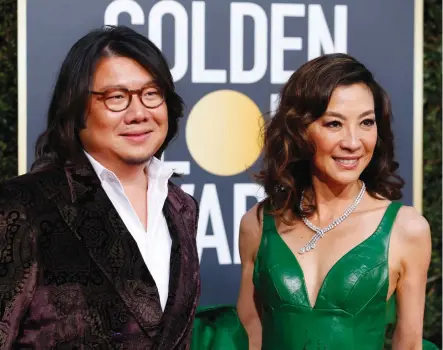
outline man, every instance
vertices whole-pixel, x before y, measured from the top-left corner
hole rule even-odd
[[[87,34],[73,46],[61,67],[48,113],[48,128],[37,141],[35,162],[30,173],[10,180],[0,185],[0,348],[69,349],[188,349],[193,321],[200,291],[199,264],[196,246],[197,204],[192,198],[169,181],[173,173],[159,158],[177,132],[179,119],[183,114],[183,104],[175,89],[166,61],[157,47],[145,37],[126,27],[106,27]]]

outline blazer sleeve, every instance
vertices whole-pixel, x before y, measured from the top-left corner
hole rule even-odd
[[[182,336],[181,345],[180,349],[187,350],[191,350],[191,340],[193,327],[195,316],[195,309],[194,309],[187,325]],[[193,206],[191,208],[193,215],[192,214],[193,219],[189,224],[193,231],[194,239],[196,239],[197,233],[199,214],[199,207],[198,203],[194,197],[188,194],[187,194],[192,200],[188,202]],[[199,287],[200,285],[200,276],[198,281]],[[196,309],[197,305],[196,303],[195,307]],[[199,288],[199,294],[200,292],[200,287]]]
[[[37,279],[37,267],[35,235],[26,217],[26,211],[23,205],[18,204],[16,200],[10,196],[5,195],[4,187],[0,186],[0,349],[12,349],[22,321],[32,299],[35,290]]]
[[[195,238],[197,235],[198,224],[199,216],[199,206],[197,200],[192,196],[190,196],[192,199],[194,203],[195,207],[195,211],[194,226],[194,230]]]

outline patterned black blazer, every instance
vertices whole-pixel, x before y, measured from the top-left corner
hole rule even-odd
[[[161,350],[188,349],[194,316],[200,292],[199,262],[196,245],[196,232],[198,208],[194,199],[169,182],[169,192],[163,209],[172,239],[169,292],[166,307],[163,314],[155,283],[143,260],[137,245],[102,188],[99,180],[88,161],[83,164],[59,170],[54,168],[28,174],[6,181],[0,185],[0,349],[156,349]]]

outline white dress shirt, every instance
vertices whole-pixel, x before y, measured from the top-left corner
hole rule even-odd
[[[169,168],[160,160],[154,157],[146,164],[146,173],[148,177],[147,204],[148,211],[147,220],[147,232],[144,228],[125,193],[120,181],[114,173],[103,166],[90,155],[85,152],[95,171],[98,177],[101,181],[101,185],[130,233],[136,242],[146,265],[150,272],[156,284],[159,294],[162,310],[164,311],[168,296],[169,286],[170,260],[171,248],[172,241],[166,221],[162,211],[168,192],[168,180],[172,176],[173,170]]]

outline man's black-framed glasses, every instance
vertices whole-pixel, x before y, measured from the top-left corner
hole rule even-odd
[[[128,108],[132,101],[132,95],[137,94],[141,102],[146,108],[153,109],[159,107],[164,101],[164,96],[157,86],[148,85],[150,86],[145,86],[137,90],[131,90],[121,87],[109,88],[101,92],[95,91],[89,91],[91,94],[100,96],[100,99],[109,110],[115,112],[120,112]]]

